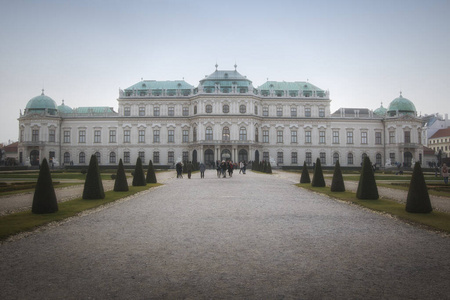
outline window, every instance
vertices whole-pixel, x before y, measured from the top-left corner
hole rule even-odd
[[[282,130],[278,130],[277,133],[277,143],[283,143],[283,132]]]
[[[79,143],[86,143],[86,131],[84,130],[80,130],[79,133]]]
[[[305,117],[311,117],[311,108],[307,107],[305,109]]]
[[[211,127],[207,127],[205,133],[205,140],[213,140],[213,131]]]
[[[197,140],[197,129],[195,128],[193,128],[193,141],[196,142]]]
[[[291,164],[297,164],[298,162],[298,156],[297,152],[292,152],[291,155]]]
[[[267,162],[268,160],[269,162],[269,152],[263,152],[263,160]]]
[[[268,107],[263,107],[263,116],[269,116],[269,111]]]
[[[382,144],[382,141],[381,132],[375,132],[375,144],[380,145]]]
[[[39,129],[33,129],[32,132],[32,142],[39,142]]]
[[[367,132],[361,132],[361,144],[367,144],[368,142],[367,136]]]
[[[377,153],[376,156],[376,164],[379,166],[383,165],[382,164],[382,157],[380,153]]]
[[[255,127],[255,142],[259,142],[259,131],[257,127]]]
[[[269,130],[263,130],[263,143],[269,143]]]
[[[49,151],[49,162],[52,163],[54,158],[55,158],[55,151]]]
[[[324,116],[325,118],[325,109],[323,108],[319,108],[319,117],[323,118]]]
[[[70,143],[70,132],[71,131],[65,130],[63,134],[64,134],[64,143]]]
[[[127,106],[125,107],[124,108],[124,116],[130,116],[131,114],[131,107]]]
[[[222,140],[225,141],[229,141],[230,139],[230,131],[228,127],[224,127],[222,133]]]
[[[86,156],[84,152],[80,152],[79,155],[79,162],[80,164],[84,164],[86,162],[85,158],[86,160]]]
[[[124,143],[130,143],[131,139],[130,137],[131,135],[131,131],[129,130],[124,130]]]
[[[347,144],[353,144],[353,133],[352,131],[348,131],[347,134]]]
[[[257,115],[258,115],[258,107],[259,106],[255,105],[254,110],[254,114]]]
[[[182,115],[185,116],[189,116],[189,107],[183,107],[182,111]]]
[[[197,114],[197,106],[195,104],[194,109],[194,114]]]
[[[64,155],[64,164],[69,164],[70,162],[70,154],[69,152],[65,152]]]
[[[390,144],[394,144],[395,142],[395,131],[389,131],[389,142]]]
[[[306,152],[305,157],[305,161],[308,166],[310,166],[312,163],[312,152]]]
[[[138,156],[141,160],[142,164],[146,163],[145,162],[145,152],[143,151],[139,151],[138,154]]]
[[[283,164],[283,152],[277,152],[277,163],[279,164]]]
[[[305,143],[310,143],[312,142],[311,135],[311,131],[305,131]]]
[[[206,113],[212,113],[212,105],[208,104],[207,106],[206,104]]]
[[[102,163],[101,162],[101,154],[98,152],[96,152],[95,155],[96,155],[98,164]]]
[[[189,152],[187,151],[183,151],[182,154],[182,158],[184,162],[187,162],[189,159]]]
[[[333,164],[334,166],[339,159],[339,155],[337,152],[333,154]]]
[[[291,143],[297,143],[297,132],[296,130],[292,130],[291,133]]]
[[[421,144],[422,144],[422,136],[420,128],[418,131],[418,143]],[[447,143],[447,138],[446,141]]]
[[[229,113],[229,105],[225,104],[222,109],[223,113]]]
[[[325,144],[326,140],[326,136],[325,133],[326,135],[325,131],[319,131],[319,143],[321,144]]]
[[[116,154],[115,152],[111,152],[109,156],[109,163],[114,164],[116,163]]]
[[[411,140],[410,131],[405,131],[404,134],[404,143],[411,143]]]
[[[291,107],[291,117],[297,117],[297,108],[295,107]]]
[[[174,161],[174,151],[169,151],[168,154],[168,163],[172,163],[173,165]]]
[[[279,117],[283,116],[283,108],[280,106],[278,106],[277,109],[277,116]]]
[[[339,131],[333,131],[333,144],[339,144]]]
[[[142,129],[138,131],[138,142],[141,143],[145,143],[145,130],[142,130]]]
[[[155,106],[153,110],[153,114],[155,117],[160,116],[160,108],[159,106]]]
[[[396,161],[395,157],[395,153],[390,153],[390,162],[393,166],[394,165]]]
[[[145,116],[145,107],[141,107],[143,106],[139,107],[139,116]]]
[[[116,130],[110,130],[109,133],[109,142],[112,143],[116,143]]]
[[[172,107],[168,107],[168,116],[174,116],[175,115],[174,110],[175,112],[175,108],[171,106]]]
[[[126,151],[124,153],[124,163],[130,163],[130,152]]]
[[[347,158],[347,164],[349,165],[353,165],[353,155],[352,153],[348,153]]]
[[[101,131],[99,130],[94,130],[94,143],[101,143]]]
[[[182,142],[185,143],[189,142],[189,130],[183,130],[182,135]]]
[[[55,136],[56,137],[55,131],[54,129],[50,129],[49,132],[49,142],[55,142],[56,140]]]
[[[239,109],[240,113],[246,113],[246,105],[240,105]]]
[[[160,130],[154,130],[153,133],[153,142],[155,143],[159,143],[160,141]]]
[[[242,141],[246,141],[247,139],[247,132],[245,127],[241,127],[240,129],[239,136],[239,140]]]
[[[320,159],[321,165],[326,165],[326,153],[324,152],[320,152]]]
[[[174,141],[174,131],[175,130],[172,129],[168,130],[168,141],[169,143],[173,143]]]

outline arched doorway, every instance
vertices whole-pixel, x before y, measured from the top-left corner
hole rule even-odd
[[[212,149],[206,149],[204,155],[204,161],[205,165],[210,167],[213,168],[214,168],[215,163],[214,158],[214,153]]]
[[[404,155],[404,166],[409,167],[411,167],[412,160],[412,156],[411,152],[405,152]]]
[[[192,157],[192,162],[195,163],[197,162],[197,150],[193,150]]]
[[[231,153],[229,149],[224,149],[221,154],[221,160],[222,160],[226,161],[231,160]]]
[[[255,159],[254,160],[259,162],[260,160],[259,156],[259,152],[257,149],[255,152]]]
[[[238,154],[238,162],[243,162],[244,160],[247,164],[248,160],[248,153],[245,149],[241,149]]]
[[[39,164],[39,151],[37,150],[32,150],[30,153],[30,164],[33,166],[38,166]]]

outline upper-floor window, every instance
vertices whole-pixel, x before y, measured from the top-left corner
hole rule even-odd
[[[174,141],[174,131],[175,130],[172,129],[168,130],[168,141],[169,143],[173,143]]]
[[[239,111],[241,112],[239,113],[246,113],[246,105],[240,105]]]
[[[412,132],[409,131],[404,131],[404,143],[411,143],[411,137],[410,133]]]
[[[79,143],[86,143],[86,131],[84,130],[80,130],[79,133]]]
[[[230,105],[227,104],[223,105],[223,113],[229,113],[229,106]]]
[[[333,144],[339,144],[339,131],[333,131]]]
[[[196,142],[197,140],[197,129],[195,128],[193,128],[193,141]]]
[[[189,130],[183,130],[182,135],[182,142],[185,143],[189,142]]]
[[[422,136],[420,128],[418,131],[418,143],[421,144],[422,144]],[[447,138],[446,141],[447,143]]]
[[[33,129],[32,132],[32,142],[39,142],[39,129]]]
[[[297,132],[296,130],[292,130],[291,133],[291,143],[297,143]]]
[[[347,144],[353,144],[353,133],[352,131],[348,131],[347,134]]]
[[[254,114],[257,115],[258,115],[258,107],[259,106],[255,105],[254,110]]]
[[[55,142],[56,140],[56,133],[54,129],[50,129],[49,132],[49,142]]]
[[[130,116],[131,114],[131,107],[127,106],[125,106],[124,109],[124,116]]]
[[[195,105],[194,108],[194,114],[197,114],[197,105]]]
[[[138,131],[138,142],[141,143],[145,143],[145,130],[142,130],[142,129]]]
[[[110,130],[109,133],[109,142],[112,143],[116,143],[116,130]]]
[[[247,140],[247,131],[245,127],[241,127],[239,133],[239,140],[243,141]]]
[[[69,130],[65,130],[64,133],[64,143],[70,143],[70,132]]]
[[[390,144],[394,144],[395,142],[395,131],[389,131],[389,142]]]
[[[124,143],[130,143],[131,141],[131,131],[129,130],[124,130]]]
[[[183,107],[182,111],[182,115],[185,116],[189,116],[189,107],[185,107],[187,106]]]
[[[94,130],[94,143],[101,143],[101,130]]]
[[[263,116],[269,116],[269,109],[266,105],[266,107],[263,107]]]
[[[307,130],[309,131],[305,131],[305,143],[311,143],[312,141],[311,135],[311,131]]]
[[[368,139],[367,132],[361,132],[361,144],[368,144]]]
[[[326,132],[324,131],[320,131],[319,134],[319,143],[321,144],[325,144],[326,142]]]
[[[283,143],[283,130],[277,130],[277,143]]]
[[[311,117],[311,108],[307,107],[305,109],[305,117]]]
[[[227,141],[230,140],[230,132],[229,127],[224,127],[222,133],[222,139],[223,141]]]
[[[325,109],[323,108],[319,108],[319,117],[323,117],[321,118],[325,117]]]
[[[139,107],[139,116],[145,116],[145,108],[146,107],[143,106]]]
[[[291,117],[297,117],[297,107],[291,107]]]
[[[153,112],[154,112],[153,115],[156,116],[160,116],[160,107],[159,106],[155,106]]]
[[[269,143],[269,130],[263,130],[263,143]]]
[[[379,132],[375,132],[375,144],[380,145],[382,144],[382,138],[381,134],[383,133]]]
[[[277,108],[277,116],[279,117],[283,116],[283,107],[279,106]]]
[[[155,130],[157,129],[153,130],[153,142],[155,143],[159,143],[160,141],[160,130]]]
[[[259,131],[257,127],[255,127],[255,142],[259,142]]]
[[[206,113],[212,113],[212,105],[208,104],[207,106],[206,104]]]
[[[174,114],[175,108],[173,106],[169,106],[171,107],[168,107],[168,116],[174,116]]]
[[[207,127],[205,133],[205,140],[213,140],[213,131],[211,127]]]

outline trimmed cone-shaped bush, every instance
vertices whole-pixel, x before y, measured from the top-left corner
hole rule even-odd
[[[97,157],[95,154],[91,156],[88,171],[86,177],[82,199],[104,199],[105,195],[101,177],[98,165]]]
[[[146,186],[145,175],[143,169],[142,162],[140,157],[138,157],[136,163],[133,180],[132,183],[133,186]]]
[[[304,161],[304,163],[300,180],[300,183],[311,183],[310,177],[309,174],[307,167],[306,161]]]
[[[266,173],[272,174],[272,169],[270,161],[269,163],[268,161]]]
[[[370,159],[366,156],[364,159],[362,168],[360,178],[356,195],[358,199],[377,200],[379,197],[378,191],[372,166]]]
[[[345,186],[341,170],[339,160],[337,160],[335,166],[334,172],[332,180],[331,189],[329,189],[333,192],[344,192],[345,190]]]
[[[39,214],[53,213],[58,211],[58,207],[57,200],[53,185],[49,168],[48,163],[46,158],[44,158],[40,167],[39,175],[35,189],[32,206],[32,213]]]
[[[407,199],[406,206],[406,211],[412,213],[430,213],[432,210],[431,204],[428,191],[422,170],[420,164],[420,162],[416,162],[414,168],[410,183]]]
[[[321,166],[321,163],[319,158],[317,158],[315,167],[314,172],[313,179],[311,183],[312,186],[315,187],[325,187],[325,182]]]
[[[150,160],[147,172],[146,178],[146,182],[149,183],[157,183],[157,180],[154,168],[152,161],[153,160]]]
[[[124,191],[128,191],[129,189],[127,180],[123,164],[122,159],[119,160],[118,170],[117,170],[115,182],[114,187],[114,191],[119,192]]]

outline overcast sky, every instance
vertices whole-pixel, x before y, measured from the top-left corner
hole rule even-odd
[[[277,81],[307,81],[330,92],[332,112],[341,107],[379,108],[381,101],[385,107],[402,92],[403,97],[410,99],[415,105],[419,114],[450,113],[448,90],[450,80],[450,0],[418,1],[414,0],[296,1],[252,1],[238,0],[221,1],[171,0],[164,1],[36,0],[0,0],[0,102],[0,143],[18,139],[18,116],[30,99],[40,94],[42,89],[60,105],[62,100],[72,108],[83,106],[112,106],[117,111],[119,88],[127,88],[144,78],[150,80],[185,80],[196,87],[203,77],[214,72],[216,61],[220,70],[233,70],[236,62],[238,71],[252,81],[255,87],[262,85],[267,79]]]

